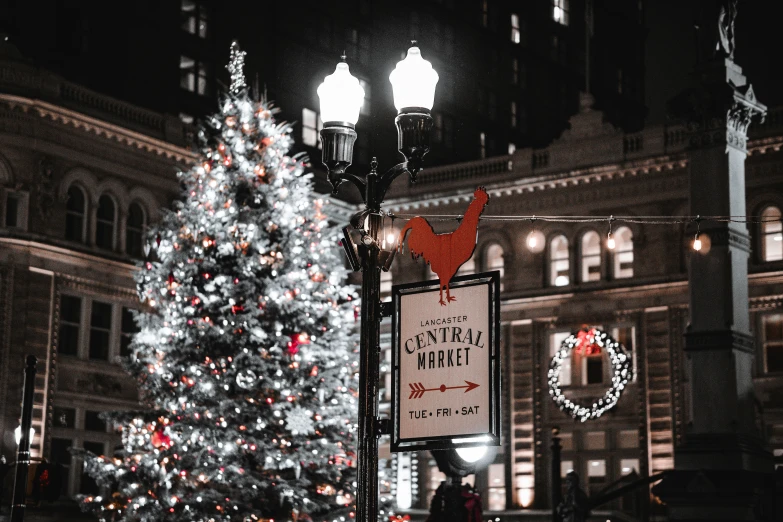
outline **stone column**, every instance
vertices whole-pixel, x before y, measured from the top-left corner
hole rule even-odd
[[[772,456],[765,447],[757,422],[758,411],[752,381],[754,346],[749,325],[747,265],[751,248],[746,223],[704,220],[699,223],[704,246],[700,252],[691,252],[689,269],[690,323],[685,334],[685,352],[690,388],[686,397],[689,412],[684,445],[675,449],[675,469],[653,491],[666,501],[671,521],[750,521],[773,520],[764,514],[765,497],[774,483]],[[720,27],[723,40],[704,48],[713,55],[705,57],[697,71],[697,85],[672,101],[671,108],[688,122],[691,134],[689,159],[691,215],[708,216],[745,216],[745,168],[747,132],[752,116],[765,114],[766,108],[758,102],[740,67],[733,62],[733,18],[728,32],[725,8],[721,7],[719,20],[712,21]],[[732,34],[730,44],[724,34]]]

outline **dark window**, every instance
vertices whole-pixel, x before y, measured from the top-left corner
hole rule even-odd
[[[67,295],[62,295],[60,301],[60,321],[57,350],[59,354],[68,355],[78,355],[79,335],[81,323],[81,298]]]
[[[79,491],[81,494],[92,495],[96,495],[100,493],[100,489],[94,479],[85,472],[83,471]],[[103,443],[97,442],[90,442],[86,441],[82,444],[85,450],[96,455],[103,455],[105,452]]]
[[[495,92],[490,92],[488,97],[489,101],[489,105],[488,110],[490,120],[495,120],[497,113],[497,98]]]
[[[62,492],[64,494],[68,492],[69,471],[71,464],[71,458],[70,449],[73,445],[72,439],[52,438],[51,442],[50,457],[50,461],[63,467],[62,482],[63,487]]]
[[[454,121],[453,117],[444,114],[443,121],[443,145],[448,149],[454,149]]]
[[[433,115],[434,122],[433,143],[441,143],[443,139],[443,117],[441,113],[435,112]]]
[[[133,311],[134,310],[124,307],[122,309],[121,328],[120,351],[120,356],[126,356],[130,355],[130,345],[134,336],[139,330],[134,318]]]
[[[66,239],[80,242],[84,242],[85,206],[85,196],[81,189],[72,185],[68,191],[68,197],[66,205]]]
[[[18,221],[19,199],[17,195],[9,193],[6,198],[5,227],[18,227]]]
[[[53,411],[53,426],[57,428],[75,428],[75,409],[71,408],[55,407]]]
[[[115,205],[113,199],[107,195],[102,195],[99,200],[99,204],[97,212],[96,231],[96,246],[109,250],[113,249],[114,243],[115,217]]]
[[[87,410],[85,414],[85,424],[84,429],[87,431],[91,431],[106,432],[106,424],[100,417],[100,412]]]
[[[763,316],[764,352],[765,368],[766,372],[783,372],[783,314],[772,314]]]
[[[110,337],[112,314],[112,308],[111,304],[93,301],[90,326],[89,357],[91,359],[108,360]]]
[[[126,230],[126,251],[128,255],[137,258],[141,258],[143,251],[143,235],[145,224],[145,217],[144,212],[138,203],[132,203],[129,208]]]
[[[586,362],[586,380],[585,384],[599,384],[603,383],[603,360],[602,356],[597,355],[593,356],[587,357]]]
[[[361,32],[354,28],[349,28],[346,32],[346,51],[348,59],[352,59],[357,61],[362,64],[368,64],[370,60],[370,38],[369,34]]]

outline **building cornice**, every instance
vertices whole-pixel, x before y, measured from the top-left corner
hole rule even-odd
[[[189,150],[120,126],[56,105],[40,100],[7,94],[0,94],[0,102],[8,106],[12,109],[20,109],[25,113],[39,116],[72,128],[78,129],[141,150],[184,164],[194,164],[197,160],[198,155]]]

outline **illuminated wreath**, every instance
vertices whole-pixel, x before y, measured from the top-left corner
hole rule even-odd
[[[548,378],[550,396],[560,409],[582,422],[600,417],[603,413],[615,406],[629,380],[632,376],[631,362],[623,346],[606,333],[594,328],[582,330],[575,335],[571,335],[563,341],[559,349],[551,360]],[[586,355],[600,353],[603,348],[605,350],[613,368],[611,389],[607,390],[604,396],[593,403],[591,407],[582,406],[573,402],[564,396],[561,387],[560,378],[563,362],[573,349]]]

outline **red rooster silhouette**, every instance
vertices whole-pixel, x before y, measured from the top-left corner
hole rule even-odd
[[[479,218],[487,204],[489,198],[484,188],[480,186],[474,193],[474,199],[470,204],[457,230],[450,233],[436,234],[425,218],[416,217],[408,221],[400,233],[398,250],[402,251],[404,242],[409,232],[408,246],[413,258],[418,259],[421,255],[428,262],[433,272],[438,275],[440,286],[440,305],[445,306],[448,301],[453,301],[457,298],[450,296],[449,283],[461,265],[468,261],[475,250]],[[444,288],[446,292],[446,302],[443,296]]]

